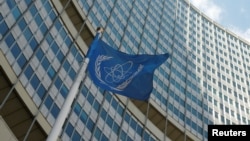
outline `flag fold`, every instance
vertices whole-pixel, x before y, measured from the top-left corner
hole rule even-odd
[[[138,55],[132,55],[124,53],[113,48],[100,39],[99,34],[97,34],[92,43],[88,51],[87,56],[89,59],[88,70],[91,78],[96,85],[103,89],[119,94],[126,96],[133,99],[142,100],[146,100],[148,99],[153,88],[153,78],[154,70],[162,64],[169,56],[169,54],[151,55],[146,54]]]

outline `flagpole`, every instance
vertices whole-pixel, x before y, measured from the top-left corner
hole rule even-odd
[[[56,120],[46,141],[56,141],[58,138],[61,131],[62,131],[62,127],[66,119],[68,114],[69,114],[71,106],[78,92],[78,90],[82,80],[86,74],[86,70],[89,62],[89,58],[86,57],[83,62],[80,69],[75,81],[73,82],[72,87],[70,90],[68,95],[64,103]],[[102,27],[98,27],[97,29],[97,33],[101,33],[103,32],[103,28]]]
[[[65,120],[66,120],[68,114],[70,110],[71,106],[78,91],[78,89],[82,80],[86,73],[85,72],[89,62],[89,58],[85,58],[83,63],[79,71],[78,75],[76,79],[73,83],[72,88],[71,88],[67,97],[63,105],[57,118],[49,135],[47,139],[47,141],[56,141],[58,138],[63,125]]]

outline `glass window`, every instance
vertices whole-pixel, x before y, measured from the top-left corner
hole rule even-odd
[[[106,98],[108,102],[110,102],[112,98],[112,95],[108,92],[107,91]]]
[[[47,12],[49,13],[52,9],[51,5],[50,4],[48,0],[47,2],[44,6]]]
[[[106,123],[110,126],[108,127],[112,127],[113,121],[113,120],[109,114],[106,121]]]
[[[42,85],[40,85],[37,92],[39,97],[42,99],[43,99],[46,92],[46,90],[44,86]]]
[[[128,124],[129,123],[130,117],[130,116],[126,111],[125,116],[125,120]]]
[[[58,77],[55,82],[55,85],[57,89],[61,89],[60,88],[62,84],[62,80]]]
[[[53,102],[53,98],[52,100],[51,96],[48,96],[46,100],[45,99],[45,104],[48,109],[50,109],[51,106]]]
[[[75,79],[76,73],[72,68],[69,73],[69,75],[73,81],[74,77]]]
[[[185,119],[185,117],[183,113],[181,112],[179,112],[179,117],[183,122]]]
[[[73,141],[80,141],[81,137],[79,133],[75,130],[75,131],[72,138]]]
[[[12,12],[12,13],[16,20],[21,16],[21,13],[19,9],[17,8],[19,7],[15,7]]]
[[[80,107],[79,103],[76,103],[75,107],[74,108],[74,112],[77,114],[75,115],[79,115],[81,110],[81,105]]]
[[[79,63],[80,62],[83,60],[83,56],[82,55],[78,53],[76,57],[76,59]]]
[[[103,134],[102,133],[101,141],[109,141],[109,139]]]
[[[101,115],[102,119],[104,119],[105,121],[107,114],[107,113],[104,109],[101,111]]]
[[[25,28],[27,25],[26,21],[25,21],[23,17],[18,24],[21,30]]]
[[[34,17],[38,11],[36,7],[34,6],[36,5],[32,5],[30,9],[30,12]]]
[[[86,112],[82,110],[80,117],[81,121],[84,123],[86,123],[88,116],[88,114]]]
[[[17,61],[20,67],[23,68],[27,61],[26,57],[22,54],[21,55],[18,59]]]
[[[58,19],[55,23],[56,29],[59,31],[62,27],[62,25]]]
[[[148,133],[146,131],[143,138],[145,139],[143,140],[148,140],[150,137]]]
[[[131,117],[130,125],[135,131],[136,129],[136,125],[137,125],[136,121],[132,118]]]
[[[52,46],[51,47],[51,48],[54,53],[55,55],[59,49],[59,48],[56,42],[53,42]]]
[[[53,38],[49,32],[47,36],[46,37],[46,41],[49,43],[47,44],[51,44],[53,40]]]
[[[92,104],[94,100],[94,96],[91,94],[89,94],[87,98],[90,104]]]
[[[82,90],[82,95],[86,97],[88,93],[88,90],[85,85]]]
[[[99,111],[100,105],[97,100],[95,100],[94,105],[94,109],[97,111]]]
[[[11,10],[14,6],[15,8],[16,2],[14,0],[10,0],[6,1],[8,6],[9,6],[9,7]]]
[[[55,119],[56,118],[57,118],[58,115],[60,110],[58,106],[55,104],[54,104],[52,108],[51,113]]]
[[[15,41],[15,40],[12,34],[10,34],[6,37],[5,41],[9,48],[10,46],[11,48],[11,46]],[[5,27],[2,28],[2,24],[1,23],[0,31],[3,35],[5,33],[2,33],[2,29]],[[8,30],[8,28],[5,29]],[[7,26],[7,25],[6,24],[6,26]]]
[[[136,131],[139,135],[143,135],[142,134],[143,129],[142,128],[139,124],[136,129]]]
[[[76,56],[77,54],[77,50],[75,46],[73,45],[72,49],[71,47],[71,52],[73,56]]]
[[[126,140],[127,133],[126,133],[122,130],[120,138],[122,140]],[[146,138],[146,140],[147,140],[147,139]]]
[[[23,34],[24,34],[25,37],[28,42],[29,40],[32,36],[33,36],[31,30],[28,28],[26,28],[26,29]]]
[[[70,67],[71,67],[68,61],[66,60],[63,65],[63,69],[64,68],[67,73]]]
[[[60,30],[60,34],[62,38],[63,40],[67,35],[66,31],[62,28],[61,32]]]
[[[118,106],[117,111],[121,116],[124,111],[123,107],[119,105]]]
[[[50,65],[50,63],[48,59],[47,58],[46,56],[42,61],[41,63],[44,69],[47,70]]]
[[[34,18],[36,22],[36,23],[39,27],[42,22],[43,24],[43,20],[41,16],[39,15],[41,14],[37,14],[35,18]]]
[[[49,14],[49,15],[52,21],[54,21],[56,17],[56,15],[54,11]]]
[[[53,78],[54,77],[56,73],[53,67],[49,67],[48,74],[49,75],[52,80]]]
[[[2,34],[2,37],[9,29],[6,23],[5,22],[1,22],[3,23],[0,23],[0,34]],[[2,19],[2,15],[0,15],[1,17],[0,18]],[[10,35],[12,36],[11,33]],[[6,39],[5,41],[7,42]],[[12,41],[12,43],[13,43],[13,42]]]
[[[190,127],[191,125],[191,121],[187,116],[186,118],[186,122]]]
[[[120,128],[116,122],[115,121],[112,128],[115,133],[118,134],[119,130],[119,128]]]
[[[96,128],[96,130],[94,134],[97,139],[99,140],[101,135],[101,130],[98,128]]]
[[[92,131],[94,126],[94,123],[90,118],[87,123],[87,128],[91,131]]]
[[[48,30],[47,26],[46,26],[44,22],[41,27],[40,28],[40,29],[43,34],[44,36]]]
[[[71,123],[68,123],[67,127],[66,128],[66,132],[69,137],[71,137],[71,136],[73,132],[74,128]]]
[[[26,4],[29,5],[30,4],[32,0],[25,0]]]
[[[59,50],[57,56],[57,60],[58,58],[59,62],[62,62],[64,58],[64,54]]]
[[[19,57],[18,56],[21,52],[21,50],[17,44],[15,43],[11,50],[12,53],[15,58]]]
[[[30,82],[33,88],[36,89],[37,89],[38,85],[39,85],[40,81],[36,74],[32,77],[32,78]]]
[[[69,48],[71,45],[72,41],[70,37],[68,35],[67,38],[65,39],[65,43]]]
[[[37,52],[36,57],[39,59],[37,60],[41,60],[44,55],[44,53],[40,47]],[[45,66],[42,67],[47,68]]]
[[[61,95],[65,98],[66,98],[69,91],[67,87],[63,84],[63,85],[60,91]]]
[[[28,78],[26,79],[30,79],[30,78],[34,72],[31,66],[29,64],[28,66],[24,73],[26,74],[24,75]]]
[[[33,36],[29,44],[33,51],[35,51],[35,50],[38,46],[38,44],[35,38]]]
[[[114,98],[112,101],[112,105],[114,109],[116,109],[118,105],[118,103]]]

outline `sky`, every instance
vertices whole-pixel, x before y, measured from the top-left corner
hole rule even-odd
[[[189,0],[193,5],[199,9],[209,17],[219,24],[246,40],[250,43],[250,7],[249,9],[250,4],[250,0]]]

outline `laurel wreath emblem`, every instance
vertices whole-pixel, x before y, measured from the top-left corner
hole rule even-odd
[[[121,91],[127,87],[128,85],[137,74],[142,70],[143,66],[144,65],[141,65],[139,66],[137,71],[126,80],[123,83],[116,87],[116,88],[111,86],[104,81],[102,80],[101,73],[101,63],[104,61],[111,60],[109,59],[114,58],[112,57],[103,55],[99,55],[96,59],[95,64],[95,72],[96,76],[100,82],[115,90],[120,91]]]

